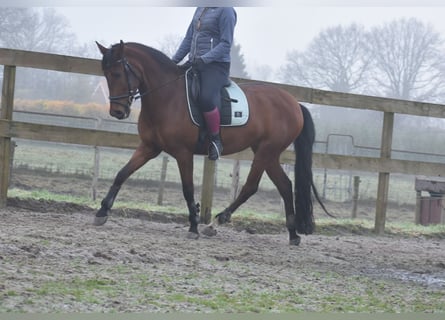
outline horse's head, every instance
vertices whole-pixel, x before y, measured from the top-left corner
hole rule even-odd
[[[142,76],[128,61],[125,56],[125,45],[122,41],[108,49],[97,42],[96,43],[103,56],[102,63],[102,68],[107,81],[110,94],[109,98],[110,102],[110,115],[118,119],[124,119],[129,117],[131,109],[130,108],[133,101],[141,97],[139,90],[142,80],[141,81]]]

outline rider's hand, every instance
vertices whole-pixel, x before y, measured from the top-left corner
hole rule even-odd
[[[187,61],[184,63],[180,65],[178,65],[179,68],[183,70],[184,70],[184,72],[190,68],[191,66],[192,68],[192,62],[188,60],[189,61]]]
[[[205,64],[205,63],[202,58],[198,57],[197,59],[196,57],[192,63],[192,67],[198,70],[202,70],[201,69]]]

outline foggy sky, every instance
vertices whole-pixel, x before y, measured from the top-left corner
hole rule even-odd
[[[312,39],[326,28],[341,25],[347,26],[355,22],[363,25],[368,28],[381,25],[403,17],[415,17],[424,23],[429,24],[445,38],[445,4],[443,0],[274,0],[131,0],[124,1],[102,0],[0,0],[0,6],[16,6],[53,7],[67,18],[80,43],[93,43],[97,40],[108,46],[121,40],[139,42],[157,48],[166,36],[183,36],[195,9],[190,5],[234,5],[239,17],[235,31],[235,42],[241,46],[248,72],[252,75],[258,66],[269,65],[276,70],[285,63],[286,55],[291,50],[304,51]]]
[[[241,47],[249,73],[258,65],[270,65],[275,69],[285,63],[286,53],[292,50],[305,50],[312,39],[323,29],[341,24],[348,25],[355,22],[369,27],[376,26],[404,17],[414,17],[430,25],[445,38],[445,7],[426,6],[422,7],[369,7],[359,6],[349,7],[339,6],[329,7],[317,5],[291,5],[293,6],[253,7],[235,7],[238,15],[238,21],[235,31],[235,40]],[[71,7],[66,5],[55,9],[69,19],[72,29],[77,35],[80,42],[101,41],[106,45],[110,45],[120,40],[140,42],[156,48],[167,35],[184,35],[194,11],[194,7],[174,7],[122,6],[118,7],[102,6]]]

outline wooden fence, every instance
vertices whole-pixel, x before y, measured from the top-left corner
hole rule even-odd
[[[391,153],[394,119],[395,113],[402,114],[440,118],[445,118],[445,105],[399,100],[370,96],[334,92],[309,88],[273,83],[289,92],[302,102],[324,105],[380,111],[384,113],[383,126],[381,136],[380,158],[324,154],[314,153],[313,166],[317,168],[378,172],[379,176],[375,223],[375,232],[379,234],[384,232],[385,225],[390,173],[400,173],[413,175],[436,176],[445,176],[445,163],[437,163],[391,159]],[[0,117],[0,207],[4,207],[6,203],[10,166],[11,138],[15,138],[108,147],[129,148],[136,148],[139,140],[138,135],[90,129],[71,128],[67,127],[20,122],[12,120],[16,66],[92,75],[102,75],[100,64],[99,60],[18,50],[4,49],[0,48],[0,64],[4,66],[2,95]],[[201,206],[205,221],[209,217],[211,205],[212,188],[202,188],[209,191],[202,194]],[[214,175],[214,164],[205,161],[203,185],[212,186]],[[226,157],[231,159],[246,160],[252,160],[252,153],[248,150]],[[285,151],[281,157],[282,163],[294,163],[294,154],[290,151]],[[238,82],[262,82],[252,80],[233,78]]]

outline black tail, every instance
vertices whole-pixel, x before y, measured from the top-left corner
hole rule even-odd
[[[301,234],[312,234],[315,228],[313,213],[312,190],[316,199],[327,214],[330,215],[322,203],[318,195],[318,193],[313,182],[312,165],[312,150],[315,139],[315,126],[311,115],[308,109],[304,106],[300,104],[304,119],[304,125],[301,133],[294,142],[294,147],[296,155],[295,166],[295,203],[296,225],[297,232]]]

